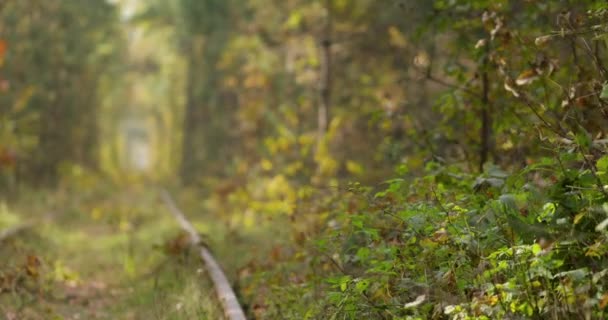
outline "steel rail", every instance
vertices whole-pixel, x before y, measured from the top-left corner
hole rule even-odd
[[[237,298],[224,273],[219,265],[214,258],[209,249],[204,246],[200,235],[193,226],[187,219],[184,213],[179,209],[168,191],[162,189],[161,196],[166,205],[183,230],[188,233],[192,245],[196,247],[212,281],[217,296],[223,309],[224,315],[227,320],[246,320],[245,314],[239,303]]]
[[[0,230],[0,242],[2,242],[28,229],[32,228],[35,224],[32,222],[27,222],[22,224],[2,230]]]

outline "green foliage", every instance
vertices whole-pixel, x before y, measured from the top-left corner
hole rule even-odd
[[[0,100],[0,152],[13,159],[2,165],[0,186],[6,190],[15,187],[17,176],[21,180],[39,185],[56,183],[60,166],[68,162],[96,167],[97,125],[95,114],[101,104],[98,95],[99,84],[104,76],[110,74],[119,58],[121,46],[116,8],[105,1],[97,1],[90,4],[77,1],[8,1],[0,5],[0,40],[4,45],[0,59],[1,80]]]
[[[262,319],[495,319],[520,318],[557,319],[577,317],[603,318],[608,301],[603,275],[606,271],[606,161],[604,97],[606,75],[602,65],[606,19],[593,2],[582,2],[567,12],[558,2],[434,1],[430,8],[421,5],[416,14],[435,13],[413,33],[404,33],[388,12],[371,11],[372,3],[358,4],[373,14],[356,16],[353,11],[337,9],[336,19],[343,23],[340,35],[348,33],[346,25],[354,21],[378,27],[386,22],[388,38],[354,40],[346,53],[336,55],[337,61],[349,61],[337,72],[340,85],[350,83],[391,93],[376,101],[366,89],[341,88],[336,91],[347,96],[348,113],[340,114],[340,105],[336,106],[334,128],[317,147],[315,172],[304,166],[300,177],[312,177],[309,183],[347,186],[334,192],[310,187],[307,181],[296,176],[282,182],[283,190],[292,190],[298,197],[276,197],[259,177],[274,174],[282,176],[294,162],[301,162],[310,155],[298,148],[292,131],[285,134],[289,121],[276,122],[276,135],[265,140],[268,152],[255,176],[250,174],[244,188],[228,197],[234,201],[219,205],[236,213],[249,210],[261,215],[278,212],[255,205],[256,198],[268,202],[283,201],[295,208],[282,210],[292,218],[292,244],[281,250],[289,253],[278,260],[273,253],[270,265],[245,278],[246,298],[258,307],[251,312]],[[356,178],[349,162],[362,163],[363,179],[389,175],[380,168],[396,166],[396,177],[375,188],[346,182]],[[377,103],[391,103],[395,94],[422,98],[404,114],[365,109]],[[420,39],[421,45],[412,52],[413,70],[395,69],[389,58],[411,39]],[[420,73],[419,81],[436,84],[423,90],[414,83],[392,92],[389,83],[409,72]],[[305,24],[307,9],[303,3],[287,22],[288,29]],[[373,42],[377,50],[363,54],[353,48]],[[370,55],[381,61],[368,71],[362,59]],[[376,131],[370,133],[359,126],[363,123]],[[255,295],[258,291],[268,293],[264,298]],[[373,80],[364,80],[366,70]],[[423,108],[435,105],[434,112]],[[366,135],[352,134],[353,129]],[[371,22],[372,16],[383,20]],[[299,130],[306,124],[296,123]]]
[[[456,319],[496,319],[517,317],[547,319],[569,318],[581,314],[594,318],[603,318],[608,295],[606,291],[606,232],[603,226],[596,230],[607,214],[603,208],[606,200],[583,171],[574,176],[551,169],[554,161],[548,159],[543,165],[530,166],[517,174],[509,175],[491,168],[482,176],[469,175],[458,168],[429,163],[425,176],[413,179],[392,179],[378,192],[356,184],[331,198],[340,201],[323,220],[323,225],[287,259],[274,268],[288,273],[296,272],[296,279],[277,277],[276,272],[264,273],[252,286],[271,286],[273,294],[265,299],[273,307],[263,318],[274,318],[281,314],[289,318],[340,319],[436,319],[446,317]],[[562,160],[564,166],[569,167],[577,163]]]

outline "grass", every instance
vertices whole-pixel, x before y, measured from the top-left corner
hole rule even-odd
[[[34,228],[9,239],[0,245],[0,289],[0,318],[15,319],[215,319],[219,314],[200,261],[184,247],[176,252],[167,249],[179,233],[179,229],[157,198],[157,192],[137,184],[113,193],[102,189],[78,193],[68,188],[54,193],[30,192],[27,199],[3,203],[0,212],[0,230],[30,220],[38,222]],[[199,223],[202,230],[221,229]]]
[[[0,295],[0,319],[128,319],[216,319],[221,317],[211,286],[197,256],[183,248],[175,248],[180,236],[179,228],[159,198],[157,189],[141,184],[119,187],[90,183],[84,186],[63,187],[54,192],[22,192],[20,200],[0,203],[0,230],[29,221],[37,221],[36,227],[14,237],[0,246],[0,273],[25,280],[15,288],[5,289]],[[259,306],[248,282],[259,267],[272,263],[282,249],[279,245],[292,235],[287,216],[267,218],[247,224],[237,219],[239,215],[228,215],[216,209],[195,190],[180,190],[173,193],[177,204],[185,213],[208,242],[211,250],[236,288],[240,300],[252,315]],[[34,257],[40,261],[40,266],[34,266],[39,273],[36,278],[27,274],[28,257]]]

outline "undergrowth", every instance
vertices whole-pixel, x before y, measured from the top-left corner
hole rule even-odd
[[[250,294],[247,298],[258,302],[250,313],[265,319],[586,319],[604,319],[608,299],[606,276],[608,207],[605,191],[598,188],[598,178],[602,186],[608,184],[608,156],[597,160],[597,171],[579,169],[583,159],[575,153],[562,153],[553,158],[545,158],[512,175],[490,166],[481,176],[466,173],[456,167],[437,163],[428,163],[423,177],[413,178],[402,168],[399,176],[374,189],[355,183],[328,196],[327,214],[316,215],[323,223],[309,227],[305,236],[295,236],[291,247],[281,249],[284,255],[273,269],[256,268],[252,276],[246,277]],[[269,293],[262,299],[254,293],[262,291]]]

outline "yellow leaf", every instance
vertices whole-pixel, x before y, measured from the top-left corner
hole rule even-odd
[[[389,35],[390,39],[390,44],[396,47],[401,48],[406,48],[408,44],[408,42],[404,34],[394,26],[390,26],[388,30]]]
[[[425,248],[432,249],[438,246],[438,244],[432,240],[427,238],[423,239],[420,242],[421,247]]]
[[[431,63],[429,54],[427,52],[421,51],[415,56],[414,61],[414,65],[417,67],[422,68],[426,68],[430,66],[430,62]]]
[[[504,86],[505,90],[506,90],[512,94],[513,94],[514,97],[518,98],[520,95],[517,91],[513,86],[511,82],[510,84],[508,81],[505,81]],[[512,82],[512,80],[510,81]]]
[[[360,175],[364,173],[364,168],[358,163],[354,161],[348,160],[346,164],[347,171],[352,174],[355,175]]]
[[[449,237],[447,231],[443,228],[442,228],[438,230],[433,234],[433,240],[439,243],[444,243],[448,241]]]
[[[513,141],[509,139],[503,143],[502,142],[501,149],[504,150],[509,150],[513,149],[514,145]]]
[[[28,103],[35,92],[35,88],[33,86],[29,86],[20,93],[15,102],[13,106],[13,110],[14,112],[18,112],[22,110]]]
[[[41,264],[40,260],[37,256],[33,255],[28,255],[27,257],[27,261],[25,267],[26,273],[30,276],[36,279],[39,275],[39,268]]]
[[[574,221],[573,221],[575,225],[579,223],[584,216],[585,218],[585,212],[582,212],[578,214],[574,217]]]
[[[535,45],[540,46],[538,47],[546,45],[553,37],[552,35],[544,35],[546,36],[541,36],[536,38],[535,41]]]
[[[487,40],[485,39],[482,39],[478,40],[475,46],[475,49],[479,49],[480,48],[486,46],[487,42]]]
[[[244,87],[248,89],[258,89],[266,87],[266,86],[268,82],[265,76],[266,75],[264,75],[260,73],[256,73],[256,74],[247,75],[244,81]]]
[[[516,80],[516,84],[519,86],[528,85],[532,83],[539,78],[537,73],[534,69],[530,69],[521,73]]]
[[[587,247],[587,249],[585,253],[585,256],[590,257],[601,257],[603,253],[602,243],[601,242],[597,242],[592,245]]]
[[[608,304],[608,293],[604,293],[601,298],[599,305],[601,309],[604,309]]]
[[[348,0],[337,0],[336,2],[335,0],[335,5],[336,9],[340,10],[340,11],[344,10],[347,6],[348,4]]]
[[[125,220],[121,220],[119,224],[119,229],[124,232],[130,231],[132,228],[132,226],[130,222]]]
[[[297,11],[293,11],[285,23],[285,27],[289,29],[295,29],[299,27],[303,19],[301,18],[303,18],[301,13]]]
[[[238,84],[238,82],[237,78],[233,76],[228,76],[230,77],[226,77],[226,78],[224,81],[224,86],[228,88],[236,88]]]
[[[94,208],[91,212],[91,218],[94,220],[99,220],[102,216],[102,212],[100,208]]]
[[[261,163],[261,166],[264,171],[268,171],[272,170],[273,166],[272,162],[267,159],[263,159]]]
[[[292,176],[298,173],[298,171],[302,169],[303,167],[303,163],[300,161],[294,163],[289,165],[285,170],[285,171],[288,176]]]

